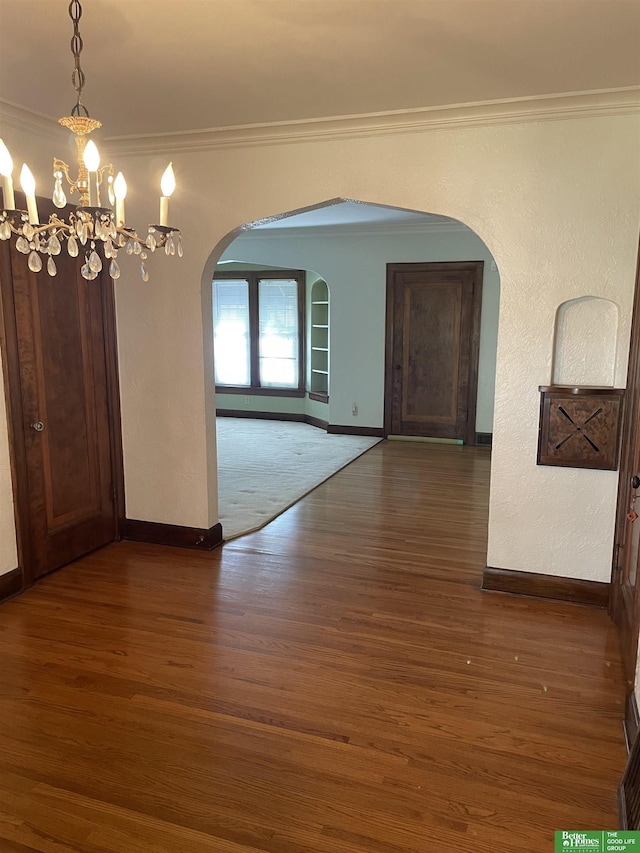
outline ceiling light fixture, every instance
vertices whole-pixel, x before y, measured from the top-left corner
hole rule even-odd
[[[79,193],[79,205],[72,208],[64,220],[54,212],[46,224],[40,224],[35,193],[36,185],[34,177],[27,165],[23,164],[19,181],[26,198],[27,210],[16,210],[12,178],[13,164],[11,156],[4,142],[0,138],[0,175],[3,179],[3,196],[4,208],[0,213],[0,239],[7,240],[16,235],[16,250],[28,256],[29,270],[39,272],[43,267],[42,255],[47,257],[46,266],[51,277],[57,273],[54,257],[60,254],[65,243],[68,254],[74,258],[84,251],[85,261],[81,268],[81,275],[87,280],[95,280],[103,266],[103,256],[109,263],[109,273],[114,280],[121,276],[117,260],[119,249],[124,249],[126,254],[140,256],[142,280],[149,281],[145,263],[149,253],[163,247],[167,255],[183,255],[180,231],[168,225],[169,198],[175,189],[175,179],[171,163],[162,175],[159,224],[149,226],[147,234],[143,237],[125,223],[124,202],[127,192],[126,182],[121,172],[115,175],[111,163],[100,167],[100,157],[96,144],[86,136],[101,126],[101,122],[91,118],[81,99],[86,77],[79,64],[83,43],[79,30],[82,8],[79,0],[71,0],[68,13],[73,23],[71,49],[74,60],[72,81],[78,99],[69,116],[58,121],[74,133],[77,147],[78,177],[73,181],[68,163],[57,158],[53,160],[54,188],[52,198],[54,205],[60,209],[67,207],[67,198],[63,188],[63,177],[69,185],[69,194]],[[106,200],[110,206],[101,206]],[[96,249],[101,243],[103,251]]]

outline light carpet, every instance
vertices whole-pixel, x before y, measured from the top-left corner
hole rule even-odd
[[[322,430],[304,423],[219,417],[217,423],[219,514],[225,540],[257,530],[349,463],[379,442],[379,438],[330,434]]]

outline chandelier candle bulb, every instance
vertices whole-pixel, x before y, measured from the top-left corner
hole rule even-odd
[[[86,145],[83,156],[84,162],[89,174],[88,178],[89,184],[89,204],[92,206],[100,206],[99,190],[98,183],[98,171],[100,164],[100,156],[96,145],[93,140],[89,140]]]
[[[175,190],[176,183],[174,173],[172,167],[172,163],[170,163],[163,174],[161,181],[161,189],[162,195],[160,201],[160,219],[159,224],[162,226],[168,226],[168,210],[169,198]]]
[[[3,177],[3,194],[4,208],[7,210],[15,210],[15,200],[12,177],[13,163],[10,153],[2,139],[0,139],[0,173]]]
[[[23,164],[21,172],[20,181],[22,189],[26,197],[29,221],[30,225],[39,225],[39,220],[35,195],[35,179],[31,171],[27,165]]]
[[[116,201],[116,226],[119,227],[123,226],[125,222],[125,214],[124,203],[127,193],[127,184],[121,171],[117,175],[113,184],[113,189]]]

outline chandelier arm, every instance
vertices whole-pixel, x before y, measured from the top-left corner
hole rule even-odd
[[[64,175],[69,186],[69,190],[71,194],[77,191],[79,192],[77,181],[72,180],[69,173],[69,165],[58,158],[54,158],[53,163],[54,174],[57,171],[61,171]]]
[[[59,231],[67,231],[71,233],[74,230],[72,226],[59,218],[55,213],[50,216],[49,222],[45,224],[37,226],[32,226],[34,235],[38,235],[45,232],[54,230]]]

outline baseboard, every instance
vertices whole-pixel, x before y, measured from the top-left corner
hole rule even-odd
[[[625,716],[623,726],[627,749],[628,754],[639,730],[640,726],[640,715],[635,694],[633,690],[627,696],[625,707]]]
[[[0,602],[10,598],[22,591],[23,587],[23,573],[21,568],[15,568],[7,573],[0,575]]]
[[[244,418],[302,422],[324,429],[331,434],[339,434],[378,437],[384,438],[384,428],[377,428],[358,426],[335,425],[309,415],[301,413],[289,413],[263,412],[226,409],[217,409],[215,414],[219,417]]]
[[[606,608],[609,601],[610,584],[601,582],[495,568],[486,566],[483,573],[482,590],[495,591],[530,597],[556,600]]]
[[[328,431],[328,422],[318,418],[306,414],[304,422],[308,424],[323,430]]]
[[[628,829],[626,798],[624,788],[621,783],[618,788],[617,796],[618,808],[619,829],[626,830]]]
[[[272,420],[290,422],[300,422],[308,424],[326,431],[328,426],[327,421],[302,413],[295,413],[257,412],[242,410],[217,409],[216,416],[221,417],[259,419]]]
[[[195,528],[137,520],[125,519],[124,526],[124,539],[134,541],[171,546],[203,550],[212,550],[223,542],[222,528],[220,522],[208,529]]]
[[[337,434],[352,435],[376,437],[384,438],[384,428],[377,428],[361,426],[350,426],[329,424],[326,431],[331,434]]]
[[[492,447],[492,433],[476,432],[476,446],[485,446]]]
[[[244,418],[299,422],[304,422],[307,416],[303,413],[289,413],[267,412],[241,410],[223,409],[216,409],[216,417]]]

